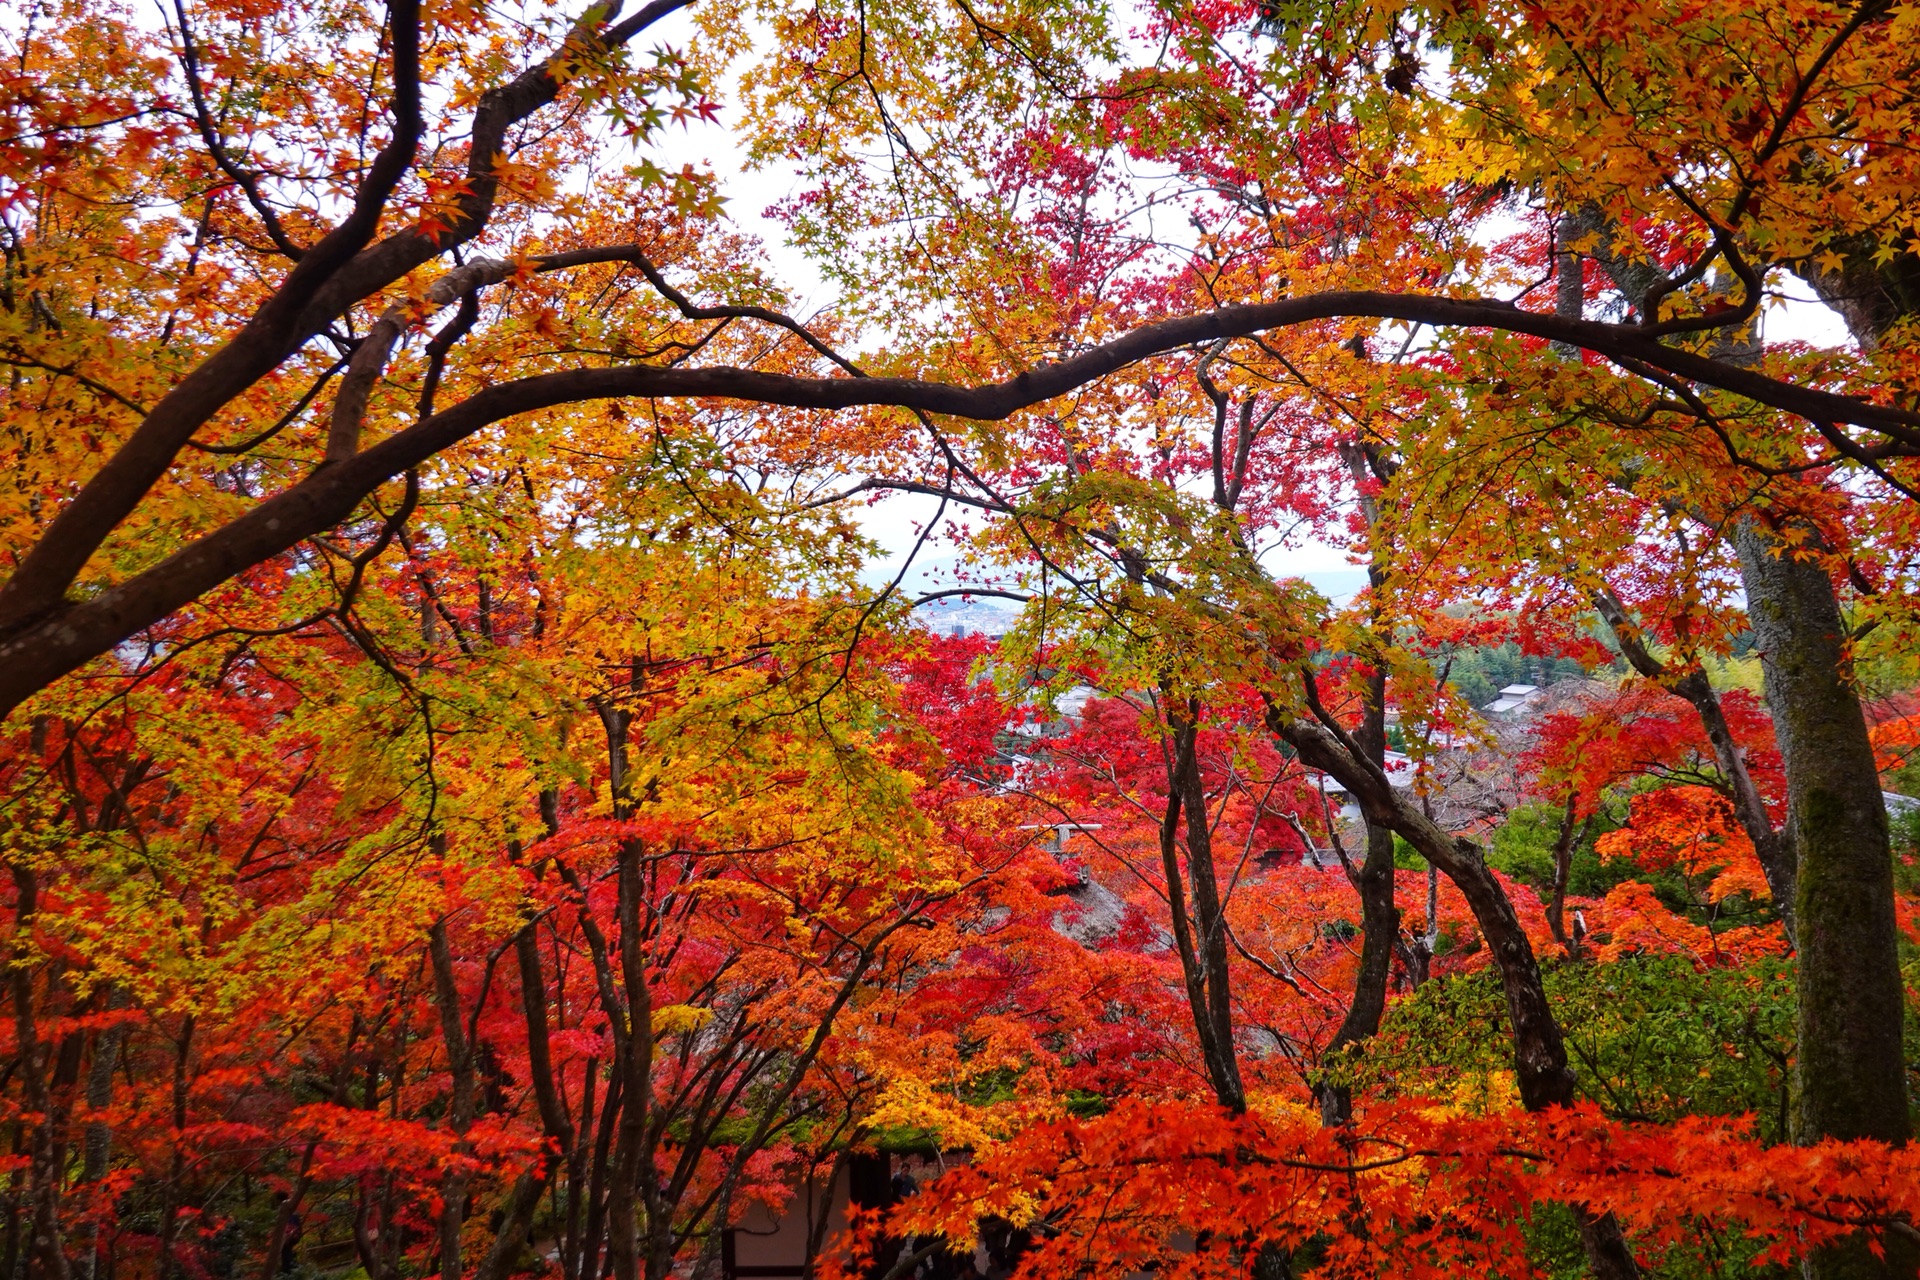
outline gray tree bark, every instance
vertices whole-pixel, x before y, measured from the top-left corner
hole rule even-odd
[[[1902,1146],[1911,1135],[1904,1062],[1902,994],[1888,821],[1849,654],[1850,640],[1816,532],[1802,525],[1797,540],[1780,536],[1793,520],[1756,511],[1736,520],[1731,535],[1764,668],[1766,696],[1783,759],[1788,791],[1788,821],[1773,854],[1795,879],[1792,905],[1799,949],[1795,1140],[1872,1138]],[[1887,327],[1920,305],[1911,254],[1898,258],[1873,280],[1864,254],[1849,259],[1853,272],[1846,280],[1808,277],[1847,322],[1857,344],[1870,351]],[[1807,1258],[1808,1280],[1879,1280],[1916,1274],[1914,1250],[1891,1240],[1887,1257],[1875,1257],[1862,1234]],[[1603,236],[1596,258],[1631,300],[1645,294],[1648,269],[1612,257]]]

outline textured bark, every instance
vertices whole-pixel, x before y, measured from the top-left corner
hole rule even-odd
[[[641,1220],[650,1208],[651,1177],[647,1177],[647,1127],[651,1089],[651,1011],[639,939],[639,875],[637,846],[623,841],[618,868],[618,913],[621,932],[619,948],[629,1030],[617,1050],[617,1067],[623,1077],[624,1102],[617,1122],[607,1195],[607,1249],[613,1280],[637,1280],[650,1258],[643,1258]]]
[[[474,1272],[473,1280],[501,1280],[513,1271],[528,1243],[527,1236],[541,1196],[549,1181],[557,1158],[550,1155],[538,1170],[520,1175],[508,1197],[494,1241]]]
[[[1352,876],[1361,904],[1362,948],[1353,996],[1343,1020],[1322,1055],[1329,1061],[1348,1047],[1370,1038],[1377,1032],[1384,1012],[1400,918],[1394,895],[1394,834],[1386,825],[1368,821],[1365,857]],[[1343,1125],[1351,1120],[1351,1091],[1341,1086],[1322,1084],[1315,1087],[1324,1124]]]
[[[1765,671],[1766,694],[1787,778],[1789,821],[1774,842],[1755,842],[1779,901],[1790,902],[1799,955],[1795,1140],[1874,1138],[1901,1145],[1911,1135],[1904,1065],[1902,992],[1886,812],[1858,693],[1852,681],[1846,629],[1832,583],[1814,552],[1823,549],[1816,529],[1787,522],[1797,539],[1781,538],[1761,514],[1737,520],[1731,534]],[[1876,269],[1867,246],[1853,246],[1841,276],[1811,280],[1847,322],[1858,345],[1871,351],[1889,326],[1920,307],[1920,265],[1908,254]],[[1915,1273],[1913,1246],[1892,1240],[1888,1258],[1874,1258],[1864,1235],[1808,1257],[1807,1272],[1815,1280],[1869,1280]],[[1648,269],[1600,257],[1628,298],[1639,299],[1649,286]],[[1742,336],[1729,333],[1720,345],[1735,361],[1751,353]],[[1718,751],[1725,726],[1702,716]]]
[[[1838,270],[1825,270],[1808,261],[1795,264],[1793,270],[1815,290],[1820,299],[1842,317],[1851,333],[1864,348],[1872,349],[1887,330],[1904,318],[1920,312],[1920,254],[1910,249],[1882,262],[1874,260],[1879,246],[1872,238],[1863,236],[1828,247],[1838,250],[1842,263]]]
[[[90,1111],[98,1111],[108,1106],[112,1100],[113,1075],[118,1065],[118,1055],[128,1030],[123,1021],[98,1034],[89,1068],[85,1100]],[[85,1129],[82,1182],[95,1182],[105,1175],[111,1150],[111,1129],[104,1123],[90,1120]],[[108,991],[105,1006],[110,1013],[125,1010],[132,1002],[131,993],[123,986],[115,984]]]
[[[85,1098],[90,1113],[102,1110],[111,1103],[113,1079],[127,1031],[126,1023],[117,1023],[98,1035],[89,1065]],[[101,1121],[89,1120],[84,1131],[81,1179],[82,1183],[95,1183],[105,1176],[111,1151],[112,1133],[110,1126]],[[89,1228],[87,1244],[78,1268],[88,1280],[94,1275],[99,1254],[100,1231],[97,1225]],[[131,993],[123,986],[115,984],[107,992],[105,1006],[108,1011],[122,1011],[132,1003]],[[273,1252],[277,1262],[279,1246],[275,1242]]]
[[[1859,771],[1864,730],[1849,674],[1841,690],[1826,688],[1816,668],[1802,668],[1822,644],[1831,647],[1839,619],[1837,607],[1825,613],[1804,655],[1789,645],[1767,671],[1770,706],[1777,673],[1784,694],[1804,683],[1807,702],[1788,729],[1806,766],[1804,799],[1795,794],[1791,770],[1788,838],[1803,867],[1797,902],[1805,927],[1818,928],[1816,945],[1801,950],[1797,1138],[1804,1141],[1859,1132],[1900,1144],[1910,1137],[1911,1117],[1905,1099],[1897,928],[1881,878],[1892,871],[1884,808],[1869,750],[1862,771],[1842,777],[1827,749],[1842,751]],[[1874,351],[1889,328],[1920,312],[1920,258],[1909,244],[1890,258],[1876,261],[1879,244],[1865,236],[1833,246],[1843,257],[1840,271],[1818,270],[1803,262],[1794,268],[1843,319],[1861,350]],[[1889,1239],[1885,1258],[1875,1257],[1862,1235],[1808,1258],[1809,1280],[1861,1280],[1920,1275],[1920,1248],[1904,1237]],[[1774,559],[1762,577],[1758,608],[1753,582],[1747,587],[1757,632],[1773,600],[1799,594],[1823,602],[1832,588],[1812,568]],[[1744,563],[1766,551],[1760,530],[1748,524],[1736,532]],[[1827,1074],[1835,1051],[1859,1054],[1840,1075]],[[1841,1047],[1823,1038],[1835,1026],[1846,1026]],[[1895,1001],[1890,1020],[1885,1007],[1889,988]],[[1818,839],[1812,847],[1798,847],[1802,835]]]
[[[546,1136],[561,1152],[572,1152],[576,1146],[573,1125],[560,1096],[552,1068],[548,1011],[543,968],[540,958],[535,923],[529,923],[520,930],[514,941],[526,1027],[530,1082]]]
[[[1182,795],[1187,835],[1187,859],[1194,909],[1199,929],[1196,943],[1205,981],[1204,1014],[1210,1030],[1210,1071],[1222,1104],[1235,1111],[1245,1110],[1245,1096],[1234,1043],[1228,963],[1227,927],[1217,881],[1206,796],[1197,756],[1197,724],[1185,725],[1186,750],[1180,754],[1175,782]],[[1189,704],[1188,713],[1197,715],[1197,705]]]
[[[1910,1136],[1902,1039],[1902,1000],[1887,819],[1874,757],[1846,654],[1848,639],[1826,571],[1816,560],[1795,558],[1755,520],[1748,519],[1734,533],[1765,673],[1767,697],[1787,775],[1791,837],[1799,862],[1797,906],[1800,930],[1797,1138],[1871,1138],[1900,1144]]]
[[[1868,1137],[1900,1145],[1910,1138],[1892,865],[1886,812],[1859,698],[1850,680],[1844,624],[1825,570],[1817,561],[1794,558],[1752,518],[1735,532],[1752,619],[1765,668],[1767,697],[1786,770],[1789,797],[1788,842],[1797,855],[1798,1001],[1794,1133],[1797,1142]],[[1810,1255],[1804,1264],[1810,1280],[1878,1280],[1915,1274],[1915,1249],[1903,1240],[1890,1240],[1886,1256],[1875,1256],[1864,1233]]]

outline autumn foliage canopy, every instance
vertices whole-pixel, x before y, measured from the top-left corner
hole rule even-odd
[[[1113,1276],[1913,1276],[1920,1265],[1920,1027],[1920,368],[1920,7],[1908,1],[1376,0],[438,2],[5,0],[0,59],[0,931],[0,1267],[10,1279],[735,1279],[745,1235],[798,1222],[792,1275],[869,1280]],[[769,208],[745,208],[738,169],[779,179]]]

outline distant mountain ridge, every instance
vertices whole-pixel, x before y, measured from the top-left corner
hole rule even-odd
[[[1021,606],[1018,602],[988,595],[945,597],[920,606],[921,620],[937,632],[961,629],[966,633],[1002,634],[1011,627]],[[1017,589],[1011,575],[982,575],[969,569],[965,578],[959,557],[950,555],[922,555],[901,578],[898,591],[912,599],[932,592],[971,588]],[[1302,578],[1337,604],[1345,601],[1367,584],[1366,570],[1358,567],[1308,570],[1286,576]],[[876,590],[887,586],[900,571],[896,563],[872,562],[861,573],[862,584]]]

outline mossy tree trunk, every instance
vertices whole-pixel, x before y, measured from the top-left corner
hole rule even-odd
[[[1776,858],[1793,876],[1799,987],[1795,1135],[1797,1141],[1868,1138],[1904,1145],[1910,1136],[1903,1039],[1903,999],[1887,817],[1863,708],[1850,664],[1850,639],[1814,528],[1763,510],[1740,517],[1731,533],[1765,674],[1765,691],[1788,783],[1788,817]],[[1882,266],[1858,245],[1846,251],[1846,273],[1802,273],[1843,317],[1860,348],[1871,351],[1885,331],[1920,305],[1920,260],[1907,253]],[[1811,1280],[1875,1280],[1916,1274],[1916,1250],[1900,1240],[1887,1240],[1888,1256],[1876,1258],[1863,1234],[1807,1259]],[[1611,254],[1608,229],[1595,211],[1584,211],[1582,228],[1602,233],[1595,257],[1628,297],[1638,300],[1649,286],[1648,268]],[[1729,345],[1746,341],[1743,335],[1728,334]]]
[[[1789,795],[1788,840],[1797,847],[1800,942],[1796,1140],[1872,1138],[1902,1145],[1912,1137],[1903,1040],[1904,1016],[1887,815],[1848,653],[1846,630],[1830,582],[1820,564],[1780,553],[1779,542],[1751,518],[1734,532],[1753,621],[1764,654],[1768,700],[1787,773]],[[1920,312],[1920,256],[1909,247],[1880,262],[1877,245],[1864,238],[1832,246],[1844,259],[1838,273],[1799,264],[1794,268],[1845,321],[1859,348],[1871,352],[1892,327]],[[1862,1235],[1808,1258],[1810,1280],[1869,1280],[1920,1275],[1920,1249],[1902,1237],[1886,1240],[1887,1255],[1876,1258]]]
[[[1887,816],[1858,691],[1851,680],[1846,628],[1825,569],[1816,559],[1796,557],[1784,541],[1750,517],[1734,533],[1765,676],[1765,690],[1784,764],[1788,793],[1787,837],[1797,861],[1798,1004],[1795,1135],[1798,1141],[1869,1138],[1902,1145],[1910,1136],[1903,1039],[1903,989],[1899,974],[1892,860]],[[1911,1258],[1876,1259],[1861,1238],[1814,1256],[1807,1270],[1821,1280],[1912,1274]]]

